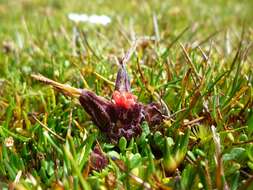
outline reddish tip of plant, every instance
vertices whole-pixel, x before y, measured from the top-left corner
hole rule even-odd
[[[114,101],[116,105],[121,106],[127,109],[134,105],[136,103],[137,99],[137,97],[131,93],[129,92],[120,92],[116,90],[116,92],[115,90],[112,96]]]

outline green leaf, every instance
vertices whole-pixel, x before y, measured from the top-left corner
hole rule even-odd
[[[153,137],[155,145],[159,147],[160,150],[163,150],[165,140],[160,131],[156,131]]]
[[[247,164],[249,168],[253,171],[253,162],[249,161],[248,160]]]
[[[140,154],[138,153],[136,154],[131,158],[130,163],[130,167],[128,168],[132,169],[135,168],[139,165],[141,164],[142,158]]]
[[[192,151],[187,151],[187,155],[194,161],[196,161],[196,158]]]
[[[114,151],[111,151],[107,152],[108,157],[109,157],[113,159],[115,158],[120,159],[120,157],[119,153],[113,150]]]
[[[170,137],[166,137],[166,142],[167,142],[169,147],[173,146],[175,144],[174,140]]]
[[[204,152],[200,149],[197,148],[197,150],[196,148],[194,152],[198,155],[204,157],[206,156],[205,152]]]
[[[30,138],[26,137],[23,136],[17,133],[12,132],[6,128],[2,126],[0,126],[0,134],[5,137],[9,135],[11,135],[11,136],[24,142],[26,142],[30,140]]]
[[[194,184],[195,180],[194,180],[196,175],[196,171],[192,165],[187,165],[185,169],[183,171],[182,176],[180,181],[181,183],[181,187],[183,190],[186,189],[192,189],[192,187]]]
[[[119,147],[121,151],[122,152],[126,150],[127,145],[127,141],[125,137],[121,137],[119,141]]]
[[[87,139],[86,138],[85,144],[84,144],[82,149],[79,154],[79,166],[81,170],[82,170],[86,162],[88,161],[90,152],[93,144],[95,140],[97,135],[95,134],[90,135]]]
[[[145,137],[150,134],[150,130],[147,122],[143,122],[142,126],[141,124],[142,132],[142,133]]]
[[[243,142],[248,140],[248,136],[245,134],[241,134],[239,137],[239,141]]]
[[[239,181],[240,173],[239,171],[236,171],[234,175],[232,176],[230,189],[233,190],[237,190],[239,185]]]
[[[11,180],[14,180],[16,176],[17,171],[11,164],[6,161],[4,161],[4,163],[5,167],[8,172],[8,176],[9,176]]]
[[[250,115],[247,122],[249,130],[249,132],[253,133],[253,109],[251,109],[249,115]]]
[[[224,154],[223,156],[223,160],[226,161],[232,160],[243,159],[245,156],[246,151],[245,149],[240,147],[235,147],[237,148],[232,148],[229,153]]]

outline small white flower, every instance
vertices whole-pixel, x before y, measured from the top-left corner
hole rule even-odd
[[[109,17],[105,15],[97,16],[99,15],[92,15],[90,16],[89,17],[89,22],[95,24],[99,24],[106,25],[110,23],[111,21],[110,17]]]
[[[88,20],[88,16],[84,14],[70,13],[69,12],[68,17],[69,19],[75,22],[87,22]]]
[[[90,16],[85,14],[69,13],[68,16],[69,19],[73,21],[78,23],[79,22],[87,22],[93,24],[97,24],[106,25],[110,23],[111,22],[111,18],[105,15],[90,15]]]
[[[6,138],[4,142],[5,146],[9,148],[13,146],[14,145],[14,141],[13,137],[9,136],[11,137]]]

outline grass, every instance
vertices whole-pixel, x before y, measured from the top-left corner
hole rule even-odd
[[[252,40],[253,32],[252,23],[253,15],[251,10],[252,2],[248,1],[169,1],[98,1],[94,2],[72,1],[34,1],[30,0],[14,1],[2,0],[0,4],[0,37],[2,46],[0,60],[0,189],[7,189],[168,189],[253,189],[253,117]],[[116,144],[111,144],[92,122],[76,99],[71,99],[32,79],[31,74],[40,73],[56,81],[69,84],[78,88],[87,88],[110,100],[117,71],[115,57],[122,57],[130,47],[134,38],[144,39],[144,36],[153,36],[151,40],[142,40],[128,63],[127,67],[131,80],[133,93],[138,96],[138,100],[143,103],[164,102],[171,116],[160,126],[150,128],[147,124],[143,123],[143,132],[141,136],[128,142],[123,138]],[[69,12],[82,12],[90,14],[108,14],[112,19],[112,23],[106,27],[72,22],[66,17]],[[100,172],[92,171],[89,156],[97,143],[109,159],[109,164]]]

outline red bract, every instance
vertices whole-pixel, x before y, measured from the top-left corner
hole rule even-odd
[[[134,105],[136,103],[137,99],[137,97],[131,93],[127,92],[120,92],[116,90],[116,92],[115,90],[112,96],[114,101],[116,105],[121,106],[127,109]]]

